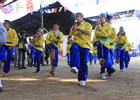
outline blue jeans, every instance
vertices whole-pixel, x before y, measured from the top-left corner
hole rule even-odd
[[[70,63],[70,53],[68,53],[66,54],[67,58],[67,63]]]
[[[10,70],[10,64],[12,60],[12,58],[14,51],[14,47],[9,50],[8,49],[9,46],[3,45],[2,47],[1,45],[0,54],[0,60],[3,61],[4,61],[4,65],[3,72],[8,73]],[[5,52],[6,53],[7,50],[7,58],[6,56]]]
[[[118,47],[117,45],[116,50],[116,59],[119,59],[120,61],[120,69],[124,69],[124,61],[125,49],[121,50],[121,47]]]
[[[114,65],[114,49],[110,49],[110,52],[111,64],[110,68],[114,68],[113,63]]]
[[[97,57],[98,56],[93,54],[94,65],[95,64],[96,64]]]
[[[125,55],[124,59],[125,63],[125,67],[128,68],[128,64],[130,60],[130,56],[128,51],[125,51],[125,53],[124,57]]]
[[[41,57],[42,57],[43,51],[38,50],[34,48],[32,48],[32,51],[30,56],[32,61],[33,61],[33,60],[37,62],[37,69],[35,70],[40,71],[40,67]]]
[[[71,58],[70,67],[77,67],[79,69],[78,74],[78,81],[82,81],[80,80],[86,81],[86,80],[88,77],[88,67],[87,62],[88,58],[89,50],[88,48],[82,48],[78,45],[75,43],[73,43],[70,49],[70,54]]]
[[[89,63],[92,64],[93,56],[93,54],[89,52],[89,56],[87,57],[90,59],[87,59],[91,62]]]
[[[104,67],[101,68],[101,72],[99,73],[105,73],[105,69],[107,68],[108,69],[112,67],[111,64],[112,66],[111,61],[111,60],[109,48],[105,47],[101,42],[98,41],[94,44],[97,46],[98,54],[97,52],[98,58],[98,59],[103,58],[105,59],[105,62]]]

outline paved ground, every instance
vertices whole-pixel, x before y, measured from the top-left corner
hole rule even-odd
[[[54,77],[50,76],[49,72],[50,68],[50,65],[41,67],[41,73],[36,74],[34,73],[35,69],[34,67],[22,70],[16,70],[18,69],[11,67],[11,71],[8,75],[4,77],[0,77],[3,83],[4,88],[3,86],[4,91],[0,94],[0,100],[140,100],[140,57],[132,58],[129,67],[129,69],[125,69],[124,73],[119,71],[119,65],[114,65],[117,70],[112,77],[107,77],[107,80],[101,80],[100,77],[100,73],[99,75],[100,68],[98,64],[90,66],[89,67],[89,78],[87,82],[87,86],[81,87],[77,81],[77,76],[71,73],[69,67],[67,66],[66,59],[65,57],[61,57],[60,60],[58,68],[56,72],[56,76]]]

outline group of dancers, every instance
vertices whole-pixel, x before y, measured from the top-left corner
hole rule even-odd
[[[94,33],[93,41],[92,46],[90,42],[92,30],[92,26],[88,23],[84,21],[83,17],[84,17],[82,13],[76,13],[75,18],[75,19],[77,22],[75,26],[74,24],[70,31],[70,33],[68,37],[68,46],[72,40],[70,49],[70,53],[68,57],[70,56],[70,60],[68,60],[68,62],[70,61],[71,72],[75,74],[78,74],[78,80],[80,83],[80,85],[86,85],[86,81],[88,77],[88,64],[87,66],[88,57],[91,53],[92,52],[89,52],[93,50],[95,55],[97,54],[97,58],[98,58],[101,69],[100,73],[102,79],[106,80],[106,76],[105,72],[107,72],[109,77],[110,76],[111,76],[116,70],[113,65],[115,59],[115,62],[120,64],[120,69],[123,73],[124,69],[124,67],[127,68],[130,60],[129,51],[131,51],[132,46],[128,41],[128,39],[126,35],[123,27],[121,26],[119,30],[118,34],[116,34],[116,29],[112,27],[111,28],[112,16],[109,15],[104,13],[101,13],[100,16],[100,24],[96,26]]]
[[[118,34],[116,34],[116,32],[115,28],[111,27],[111,19],[112,17],[107,14],[103,13],[100,14],[100,24],[95,27],[94,33],[93,42],[91,43],[92,26],[91,24],[85,21],[84,20],[84,15],[81,13],[76,13],[75,16],[76,23],[74,24],[70,30],[69,37],[68,35],[67,50],[67,58],[68,56],[67,62],[70,67],[70,71],[75,74],[78,74],[78,80],[81,86],[86,85],[86,81],[88,77],[88,65],[87,63],[89,59],[89,55],[90,55],[96,58],[96,54],[99,61],[101,68],[100,74],[102,79],[106,79],[105,71],[106,73],[106,70],[109,76],[110,76],[116,71],[113,65],[114,63],[114,58],[116,58],[115,61],[120,64],[120,70],[124,72],[124,67],[128,68],[128,64],[130,60],[129,53],[129,52],[131,48],[131,44],[129,43],[123,27],[120,27]],[[47,35],[46,40],[43,36],[43,29],[38,29],[31,42],[31,52],[30,56],[31,60],[30,66],[31,66],[36,63],[36,69],[35,73],[39,73],[40,71],[40,66],[41,58],[43,54],[44,47],[43,46],[45,41],[45,47],[50,51],[51,67],[50,74],[54,76],[55,74],[55,70],[58,65],[58,57],[60,46],[63,42],[63,33],[59,30],[60,26],[60,24],[56,22],[53,25],[53,29],[47,33]],[[10,28],[10,21],[6,20],[5,19],[4,25],[6,29],[8,34],[7,35],[6,43],[5,44],[1,46],[0,53],[0,65],[4,64],[3,70],[4,74],[7,74],[10,70],[10,63],[11,63],[15,45],[18,44],[18,40],[19,40],[16,33],[14,29]],[[24,46],[20,40],[20,47],[24,49]],[[7,54],[4,53],[7,51]],[[96,60],[93,62],[96,63]]]

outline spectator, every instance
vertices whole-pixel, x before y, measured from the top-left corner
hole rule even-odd
[[[0,23],[0,38],[1,36],[0,42],[0,46],[4,44],[5,44],[6,40],[7,32],[2,23]],[[3,90],[2,87],[2,83],[0,79],[0,92],[4,91]],[[0,62],[0,68],[2,65],[1,60]],[[0,49],[1,49],[1,48],[0,47]]]

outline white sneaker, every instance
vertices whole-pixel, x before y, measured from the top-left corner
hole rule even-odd
[[[84,81],[80,81],[80,85],[83,86],[87,85],[86,84],[86,82]]]
[[[102,79],[105,80],[106,80],[106,77],[104,73],[102,73]]]
[[[78,72],[78,71],[77,67],[72,67],[70,71],[75,74],[79,73]]]
[[[124,69],[119,70],[122,72],[124,72]]]

